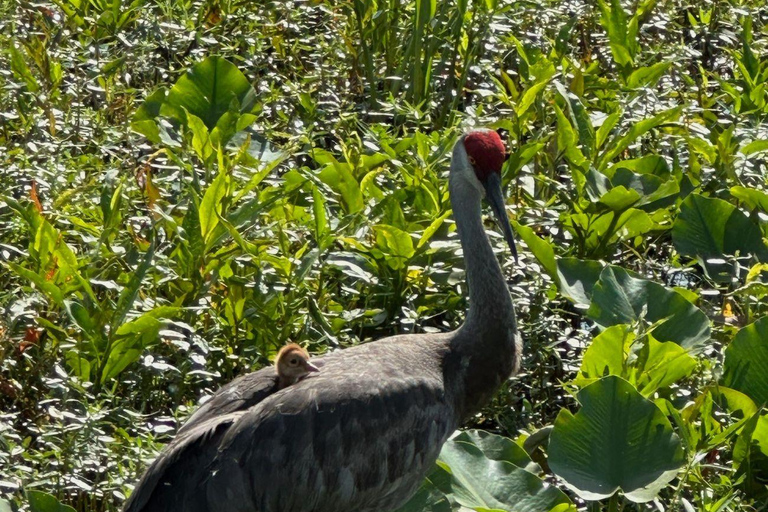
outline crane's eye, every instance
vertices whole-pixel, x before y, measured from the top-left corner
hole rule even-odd
[[[476,165],[476,161],[475,160],[472,156],[468,156],[468,160],[471,165],[474,166]]]

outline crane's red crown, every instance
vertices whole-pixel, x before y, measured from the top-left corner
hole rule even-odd
[[[506,149],[498,133],[494,131],[479,130],[468,133],[464,139],[464,144],[466,152],[473,166],[476,175],[479,180],[483,181],[492,173],[500,173],[504,162],[506,159]]]

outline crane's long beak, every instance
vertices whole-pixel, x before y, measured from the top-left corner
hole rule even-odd
[[[508,215],[506,211],[501,184],[501,177],[499,173],[491,172],[483,183],[486,191],[486,198],[490,204],[492,209],[501,228],[504,236],[511,250],[516,263],[518,259],[516,247]]]

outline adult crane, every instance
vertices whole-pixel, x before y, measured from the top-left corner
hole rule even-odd
[[[335,512],[340,511],[385,512],[397,509],[413,495],[439,455],[442,445],[462,422],[480,409],[519,366],[521,350],[512,301],[502,271],[483,227],[481,201],[487,198],[515,257],[515,246],[502,195],[500,174],[506,150],[496,131],[474,129],[460,138],[453,149],[449,183],[450,198],[464,256],[469,293],[469,309],[463,326],[449,333],[397,335],[329,354],[313,361],[320,370],[281,390],[274,391],[274,371],[271,367],[240,377],[222,389],[197,412],[146,472],[123,509],[127,512]]]

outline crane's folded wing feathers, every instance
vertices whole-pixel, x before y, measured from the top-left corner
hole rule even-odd
[[[364,358],[355,357],[357,351],[345,350],[343,361],[332,357],[320,372],[281,392],[271,396],[242,416],[223,436],[207,487],[208,496],[225,496],[231,512],[263,511],[310,512],[391,510],[409,498],[432,467],[443,443],[457,426],[444,391],[440,376],[421,371],[410,373],[408,365],[397,364],[409,356],[395,347],[368,346],[377,353],[376,365],[363,364]],[[420,365],[417,354],[412,365]],[[358,375],[348,375],[357,368]]]

